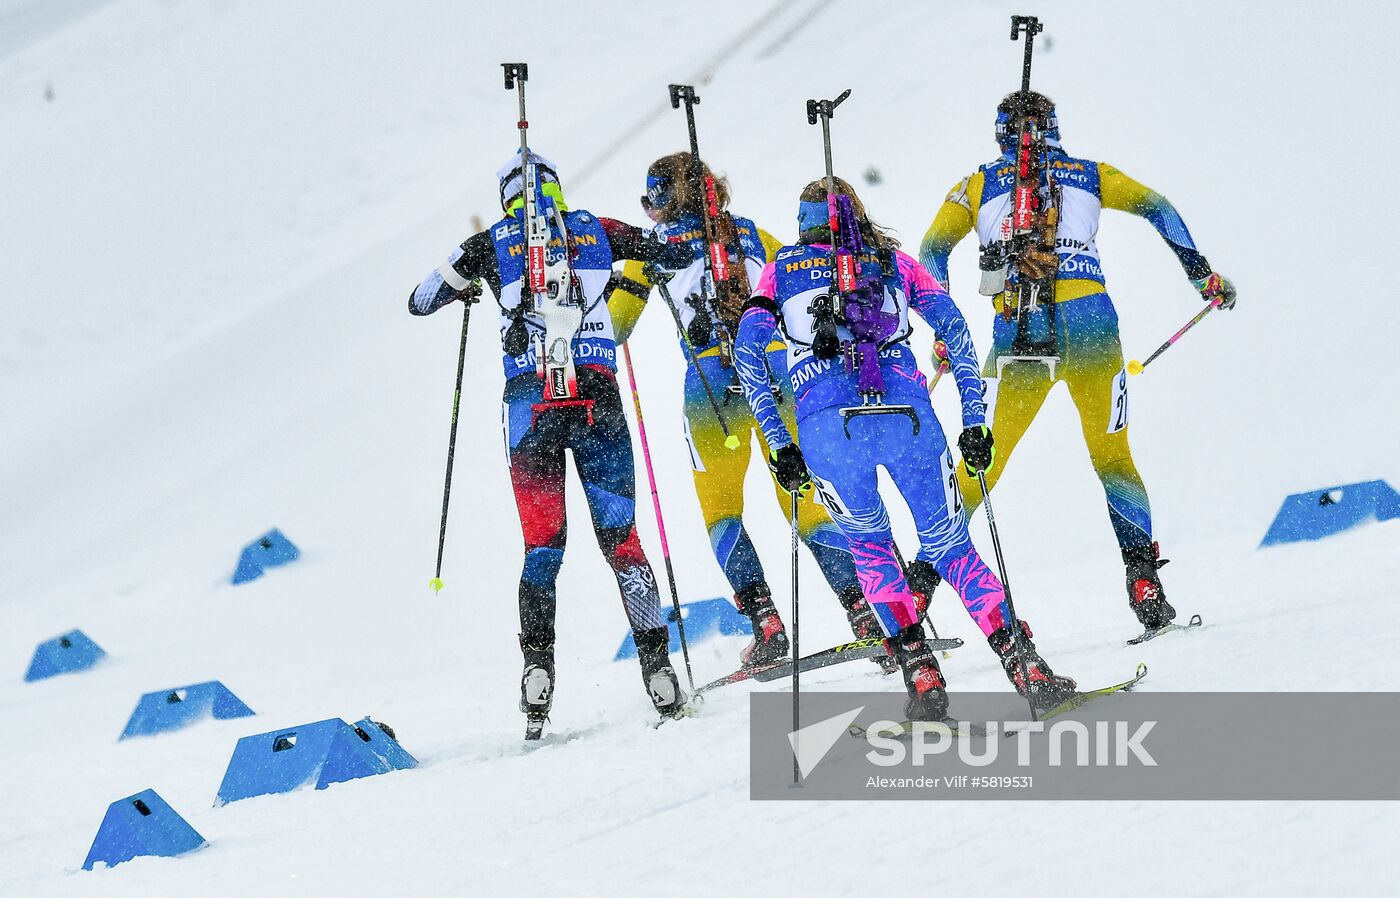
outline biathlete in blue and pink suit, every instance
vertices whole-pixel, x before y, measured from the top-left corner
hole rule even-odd
[[[920,424],[901,414],[842,415],[842,409],[862,405],[855,373],[849,372],[841,356],[822,360],[812,349],[818,327],[812,301],[832,290],[832,251],[825,181],[812,181],[801,194],[798,244],[782,248],[764,270],[742,318],[735,344],[735,364],[746,396],[773,452],[781,483],[790,490],[805,489],[809,479],[847,537],[864,594],[890,640],[910,695],[905,711],[911,719],[938,720],[948,713],[945,681],[924,636],[919,605],[941,578],[950,583],[998,656],[1017,691],[1040,704],[1056,704],[1076,688],[1073,680],[1055,675],[1036,650],[1023,620],[1023,639],[1013,639],[1003,586],[972,545],[962,508],[953,459],[910,345],[909,309],[915,310],[947,345],[952,372],[961,397],[964,429],[959,441],[965,463],[974,471],[991,467],[991,433],[985,423],[984,386],[965,321],[945,289],[885,231],[871,224],[852,186],[837,177],[836,191],[849,197],[867,250],[858,262],[863,277],[877,276],[884,287],[883,312],[898,316],[898,325],[878,350],[886,405],[908,405]],[[878,491],[877,467],[883,465],[913,514],[921,545],[907,575],[899,562],[887,513]],[[781,323],[788,348],[788,373],[795,393],[798,448],[773,399],[764,356]],[[839,323],[835,334],[845,345],[854,339],[850,329]]]

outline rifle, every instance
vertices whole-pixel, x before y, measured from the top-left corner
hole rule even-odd
[[[1006,320],[1017,317],[1017,330],[1010,352],[997,359],[998,378],[1006,364],[1021,361],[1045,364],[1053,380],[1059,358],[1056,311],[1053,300],[1058,262],[1056,234],[1060,210],[1060,186],[1046,175],[1046,147],[1041,113],[1032,108],[1030,85],[1034,37],[1044,29],[1036,16],[1011,16],[1011,40],[1024,36],[1021,90],[1016,95],[1014,121],[1017,137],[1013,161],[1015,174],[1010,217],[1001,223],[1001,239],[988,246],[979,263],[983,273],[981,292],[985,295],[1004,294],[1002,313]],[[1032,337],[1030,317],[1045,303],[1049,332],[1039,340]],[[1041,184],[1049,188],[1042,196]]]
[[[531,407],[534,415],[556,407],[579,406],[587,410],[591,425],[593,401],[578,398],[577,376],[572,351],[572,342],[582,322],[585,304],[580,281],[572,266],[573,248],[564,218],[555,202],[540,191],[537,166],[528,147],[528,127],[524,85],[528,77],[528,65],[524,63],[503,63],[505,89],[518,89],[521,166],[523,189],[526,260],[527,267],[521,302],[528,296],[533,310],[545,324],[533,334],[536,356],[537,373],[544,383],[542,401]],[[552,255],[548,249],[556,230],[563,250]],[[508,341],[519,341],[516,319],[507,335]]]
[[[846,437],[850,439],[849,420],[858,415],[902,414],[911,418],[914,435],[920,431],[920,419],[911,405],[884,403],[885,383],[879,367],[880,345],[898,329],[899,315],[883,311],[886,287],[882,278],[862,269],[861,260],[869,256],[851,197],[837,193],[831,153],[830,124],[836,108],[852,93],[848,88],[833,100],[806,100],[808,124],[821,122],[824,148],[826,190],[832,251],[831,258],[832,280],[829,292],[813,302],[814,329],[813,352],[818,358],[831,359],[841,354],[848,375],[855,372],[862,405],[840,408]],[[891,277],[894,266],[888,251],[881,251],[879,261],[884,276]],[[842,324],[853,338],[840,341],[835,327]]]
[[[739,317],[751,291],[742,250],[732,216],[720,210],[713,176],[705,174],[699,153],[694,108],[701,101],[692,85],[670,84],[668,88],[672,108],[679,108],[684,101],[687,120],[691,159],[687,176],[694,196],[703,196],[701,207],[702,227],[706,249],[704,256],[706,280],[714,288],[714,330],[719,340],[722,363],[727,367],[733,363],[733,335],[737,328]],[[701,306],[695,312],[709,314],[702,284]],[[734,264],[729,260],[730,244],[734,244],[738,257]]]

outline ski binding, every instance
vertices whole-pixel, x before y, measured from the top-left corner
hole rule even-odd
[[[1203,624],[1200,614],[1194,614],[1186,624],[1170,623],[1160,628],[1145,631],[1141,635],[1127,641],[1127,645],[1139,645],[1166,633],[1177,631],[1183,631],[1198,628]]]

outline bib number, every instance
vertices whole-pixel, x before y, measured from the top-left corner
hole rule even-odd
[[[1114,378],[1110,401],[1110,420],[1107,433],[1112,434],[1123,430],[1128,425],[1128,410],[1126,390],[1127,380],[1127,372],[1125,368],[1120,370],[1119,374]]]

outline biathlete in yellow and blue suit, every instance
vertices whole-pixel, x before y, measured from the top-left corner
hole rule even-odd
[[[667,241],[690,245],[694,260],[685,268],[666,268],[668,295],[675,301],[682,325],[682,348],[687,367],[684,384],[683,424],[697,495],[713,552],[733,591],[737,608],[751,621],[755,642],[744,651],[744,665],[766,664],[788,654],[789,643],[761,563],[743,522],[744,486],[753,435],[758,438],[767,459],[771,451],[737,382],[728,342],[736,327],[739,310],[716,309],[716,292],[704,265],[705,246],[701,202],[693,185],[690,152],[664,156],[649,167],[644,207],[655,223],[654,233]],[[861,592],[845,536],[810,492],[798,497],[798,532],[843,606],[856,638],[883,635]],[[743,266],[746,284],[756,284],[763,269],[781,244],[746,218],[728,214],[729,189],[724,179],[714,178],[721,240],[728,246],[731,268]],[[623,343],[631,334],[653,288],[652,275],[641,262],[628,262],[614,279],[608,302],[617,339]],[[794,404],[786,366],[786,346],[776,339],[767,350],[774,395],[790,428],[795,430]],[[739,446],[731,450],[693,359],[699,362],[730,433],[738,437]],[[790,494],[774,481],[775,492],[786,517],[790,515]],[[702,182],[714,176],[702,162]],[[888,670],[892,660],[881,658]]]
[[[993,345],[984,365],[984,377],[998,379],[991,429],[1003,463],[987,472],[988,488],[992,487],[1056,381],[1064,380],[1076,407],[1091,461],[1106,494],[1110,519],[1125,563],[1130,607],[1149,631],[1168,624],[1177,614],[1166,597],[1157,570],[1165,563],[1153,534],[1148,496],[1129,449],[1126,381],[1116,310],[1106,290],[1095,238],[1102,208],[1125,211],[1147,219],[1162,236],[1203,298],[1229,310],[1235,302],[1234,286],[1215,272],[1197,249],[1181,217],[1165,198],[1108,164],[1070,156],[1062,148],[1053,102],[1032,92],[1028,109],[1038,117],[1047,145],[1041,196],[1050,197],[1049,180],[1058,186],[1057,259],[1047,259],[1047,269],[1057,263],[1053,302],[1041,302],[1033,312],[1018,315],[1005,293],[996,293]],[[975,229],[983,251],[1006,236],[1016,175],[1015,155],[1017,94],[1006,97],[998,107],[996,135],[1003,154],[959,182],[949,193],[924,237],[920,259],[939,281],[948,283],[948,255],[961,239]],[[978,482],[957,466],[964,505],[969,514],[982,501]],[[1010,360],[1013,356],[1054,356],[1054,364]]]

